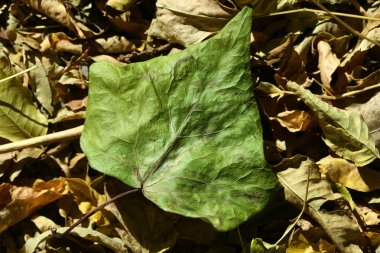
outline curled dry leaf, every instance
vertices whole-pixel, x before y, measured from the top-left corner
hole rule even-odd
[[[276,81],[278,84],[285,85],[287,81],[293,81],[300,84],[308,84],[307,74],[302,61],[300,57],[294,48],[293,36],[289,35],[286,39],[284,39],[283,43],[269,52],[266,58],[268,65],[275,65],[278,69],[275,76]]]
[[[45,182],[36,182],[33,187],[19,186],[15,186],[5,183],[0,186],[1,205],[0,214],[0,232],[2,232],[11,226],[26,218],[40,208],[58,199],[68,192],[68,190],[65,179],[58,179]]]
[[[288,111],[284,111],[277,114],[277,116],[273,117],[269,117],[269,119],[279,121],[280,125],[286,128],[291,132],[295,132],[304,131],[308,129],[311,123],[312,118],[310,114],[309,113],[305,111],[295,110],[292,110]]]
[[[375,190],[380,188],[379,181],[380,183],[380,172],[373,170],[369,168],[365,167],[358,168],[355,164],[351,163],[344,159],[340,158],[336,158],[328,156],[317,162],[317,163],[321,170],[328,174],[329,179],[333,181],[341,184],[348,188],[353,189],[358,191],[367,192]]]
[[[322,83],[326,89],[327,88],[331,93],[333,90],[331,84],[332,76],[338,67],[340,63],[340,61],[337,57],[332,51],[332,49],[330,45],[325,41],[322,40],[318,42],[317,47],[318,52],[319,56],[318,63],[318,67],[320,71],[320,75]]]
[[[380,155],[370,134],[367,126],[361,117],[360,113],[356,111],[349,111],[337,108],[332,106],[318,98],[312,93],[301,86],[293,82],[288,82],[287,87],[298,95],[314,112],[318,118],[319,124],[324,135],[324,142],[338,155],[344,158],[352,161],[358,166],[364,166],[370,163],[377,158],[380,158]]]

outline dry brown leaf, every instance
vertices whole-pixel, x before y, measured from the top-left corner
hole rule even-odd
[[[109,54],[118,53],[128,53],[137,49],[134,43],[130,41],[124,36],[119,36],[117,35],[105,38],[90,39],[86,41],[86,46],[84,46],[82,41],[78,41],[66,35],[65,33],[60,32],[56,33],[49,34],[48,38],[50,45],[45,40],[44,46],[42,50],[52,49],[61,52],[67,52],[73,54],[79,55],[83,54],[86,49],[90,53],[105,53]]]
[[[24,219],[37,210],[42,207],[58,199],[68,192],[66,180],[62,178],[45,182],[36,182],[33,187],[19,186],[14,186],[7,183],[0,185],[1,207],[0,212],[0,232],[2,232],[13,225]]]
[[[358,168],[355,164],[351,163],[344,159],[340,158],[336,158],[328,156],[317,162],[317,163],[320,168],[323,172],[327,173],[328,177],[333,181],[341,184],[348,188],[364,192],[372,191],[380,188],[380,172],[364,167]]]
[[[80,38],[88,38],[93,37],[96,33],[77,20],[72,15],[66,8],[63,2],[54,0],[21,0],[25,3],[34,9],[44,14],[48,17],[52,19],[66,27],[72,31]]]
[[[300,57],[294,48],[292,36],[288,36],[283,42],[282,44],[275,48],[270,51],[266,59],[268,64],[272,66],[274,65],[279,68],[276,72],[275,79],[277,83],[281,85],[285,85],[287,81],[293,81],[299,84],[308,85],[309,81],[307,78],[307,74],[302,61]]]
[[[332,51],[330,44],[325,41],[322,40],[318,42],[317,47],[318,52],[319,56],[318,63],[318,67],[320,71],[320,75],[322,83],[326,89],[327,88],[331,93],[333,90],[331,87],[331,82],[333,73],[335,72],[338,67],[340,63],[340,61],[337,57]]]
[[[231,15],[220,6],[217,0],[198,0],[194,1],[176,0],[158,0],[156,4],[157,8],[156,14],[156,18],[152,20],[150,27],[147,32],[151,36],[166,40],[172,43],[177,43],[186,47],[203,40],[219,31],[232,17]]]
[[[130,8],[131,6],[130,2],[137,2],[134,0],[126,0],[128,1],[120,0],[115,0],[109,1],[111,0],[106,1],[102,0],[103,1],[96,1],[96,5],[107,19],[114,25],[122,31],[126,33],[134,38],[145,39],[146,35],[145,33],[149,27],[150,22],[142,18],[141,12],[137,6]],[[110,12],[106,6],[112,7],[123,12]],[[121,6],[119,2],[124,2],[126,5]]]

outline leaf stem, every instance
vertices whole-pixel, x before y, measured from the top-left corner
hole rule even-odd
[[[128,191],[123,192],[117,195],[109,200],[98,206],[94,209],[83,216],[77,221],[68,228],[65,232],[61,233],[58,233],[55,228],[51,230],[52,234],[55,238],[61,238],[67,235],[68,234],[76,227],[86,219],[94,214],[99,211],[103,209],[110,204],[123,197],[139,191],[142,189],[138,188],[137,189],[133,189]]]
[[[32,147],[48,144],[56,142],[59,142],[71,140],[79,138],[83,130],[83,125],[80,126],[66,130],[45,135],[31,138],[11,143],[3,144],[5,145],[0,145],[0,154],[12,151],[19,150],[27,148]]]

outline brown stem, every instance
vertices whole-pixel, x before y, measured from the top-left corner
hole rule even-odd
[[[57,233],[55,228],[51,230],[53,236],[56,238],[61,238],[67,235],[68,234],[76,227],[86,219],[94,214],[99,211],[103,209],[108,205],[123,197],[136,192],[140,191],[142,189],[136,188],[138,189],[135,189],[123,192],[119,194],[97,207],[91,211],[87,213],[77,221],[68,228],[65,232],[61,233]]]

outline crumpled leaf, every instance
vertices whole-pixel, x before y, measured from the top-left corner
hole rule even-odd
[[[156,4],[157,8],[156,14],[156,18],[152,20],[151,25],[147,32],[151,36],[157,37],[168,41],[172,43],[177,43],[186,47],[201,41],[217,32],[230,20],[232,16],[222,8],[219,5],[217,0],[199,0],[195,1],[173,0],[158,0]]]
[[[337,182],[347,187],[358,191],[367,192],[375,190],[380,188],[379,182],[380,180],[380,172],[371,169],[366,167],[359,168],[353,164],[344,159],[340,158],[334,158],[329,156],[324,158],[317,162],[318,166],[327,173],[330,180]]]
[[[304,156],[298,155],[290,159],[285,160],[275,169],[287,169],[277,174],[280,182],[284,188],[285,192],[285,198],[291,203],[301,209],[302,209],[305,199],[305,194],[308,180],[309,180],[308,197],[307,203],[308,207],[305,211],[321,225],[334,243],[341,252],[357,253],[362,252],[358,245],[360,245],[360,235],[359,237],[360,227],[356,221],[348,211],[335,207],[331,208],[332,203],[340,197],[334,194],[328,181],[322,179],[317,165],[311,160]],[[326,209],[327,205],[331,207]]]
[[[58,199],[67,193],[66,181],[63,178],[46,182],[36,182],[33,187],[19,186],[15,186],[5,183],[0,185],[0,195],[1,199],[0,204],[0,233],[4,231],[9,227],[26,218],[40,208]]]
[[[126,253],[128,250],[119,238],[111,238],[107,236],[102,233],[92,229],[79,227],[75,227],[70,233],[70,236],[75,236],[93,242],[93,243],[103,245],[110,249],[114,252]],[[29,238],[26,242],[23,248],[22,253],[31,253],[38,252],[39,246],[45,242],[48,239],[52,237],[52,232],[49,230],[35,237]],[[63,227],[56,229],[56,233],[62,233],[66,231],[69,227]]]
[[[324,87],[329,89],[329,92],[332,92],[331,84],[332,76],[335,71],[338,67],[340,63],[340,61],[337,57],[332,50],[331,46],[325,41],[322,40],[318,42],[317,46],[318,54],[319,52],[318,66],[320,73],[321,80]]]
[[[114,177],[135,188],[142,188],[143,195],[165,210],[191,217],[201,218],[213,224],[216,229],[225,231],[234,228],[251,216],[261,211],[267,203],[276,185],[276,181],[264,158],[261,124],[258,109],[250,89],[252,82],[249,66],[249,39],[251,19],[251,9],[245,8],[219,34],[205,42],[191,47],[181,52],[139,63],[122,66],[106,62],[94,63],[90,69],[90,86],[87,116],[81,140],[81,145],[92,167]]]
[[[287,111],[284,111],[279,113],[275,116],[273,117],[269,117],[269,119],[279,121],[280,125],[286,128],[291,132],[296,132],[303,131],[307,130],[312,121],[310,114],[305,111],[295,110],[291,110]]]
[[[23,86],[17,78],[14,78],[0,83],[0,137],[5,138],[11,141],[16,141],[46,134],[47,130],[47,119],[36,107],[33,103],[33,100],[30,92],[27,88]],[[1,58],[0,63],[0,80],[12,75],[13,74],[9,66],[6,62],[4,58]]]
[[[293,82],[288,82],[287,87],[296,93],[314,112],[317,115],[320,126],[324,135],[323,141],[338,155],[354,162],[356,166],[364,166],[370,163],[377,158],[380,158],[379,152],[376,148],[373,140],[369,133],[368,128],[364,121],[363,121],[359,112],[343,110],[332,106],[318,98],[308,90]]]
[[[309,82],[306,71],[300,57],[295,49],[293,45],[294,41],[293,36],[290,35],[277,47],[268,52],[267,61],[268,65],[274,65],[279,66],[275,77],[277,83],[285,85],[287,81],[293,81],[302,84],[308,84]]]

